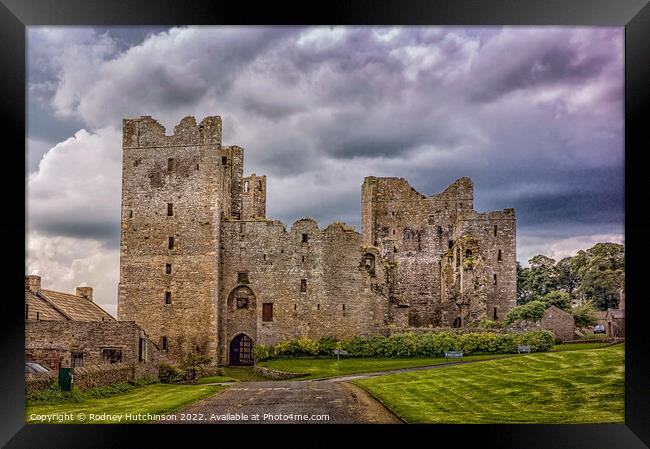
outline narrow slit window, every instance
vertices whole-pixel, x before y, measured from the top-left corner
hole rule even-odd
[[[320,304],[317,304],[317,310],[320,310]]]
[[[345,311],[346,309],[346,305],[344,304],[342,304],[342,310]]]
[[[196,164],[196,169],[198,172],[199,168],[199,164]]]
[[[465,252],[465,257],[467,258],[471,258],[472,256],[472,251],[469,249],[468,248]]]
[[[263,254],[263,259],[265,262],[267,258],[266,254]]]
[[[169,263],[167,263],[165,267],[165,273],[168,274],[172,274],[172,265]]]
[[[171,304],[172,299],[171,296],[171,291],[166,291],[165,294],[165,304]]]
[[[300,290],[302,292],[306,292],[307,290],[307,280],[305,279],[301,279]]]
[[[162,339],[162,350],[167,351],[169,347],[168,340],[167,336],[163,336]]]
[[[453,240],[448,240],[448,249],[451,249],[453,246]]]
[[[496,285],[497,285],[497,274],[494,274],[493,277],[493,284]]]
[[[225,166],[227,165],[227,157],[223,156],[225,157],[222,157],[222,165]]]
[[[502,261],[502,251],[500,250],[498,250],[497,259],[498,261]]]
[[[493,319],[495,320],[499,319],[497,317],[497,309],[495,306],[493,309]]]
[[[133,211],[131,210],[128,211],[128,216],[129,218],[133,218]]]
[[[173,158],[169,158],[168,161],[168,171],[170,172],[174,170],[174,168],[175,162]]]
[[[308,235],[307,233],[303,233],[302,236],[302,243],[307,243],[308,241]]]
[[[174,237],[172,236],[171,235],[168,239],[168,249],[170,250],[174,249]]]
[[[258,180],[257,189],[259,191],[263,191],[262,181],[260,180]]]
[[[246,194],[249,190],[249,182],[247,181],[244,182],[243,190]]]
[[[173,216],[173,203],[167,203],[167,216]]]
[[[497,235],[498,230],[498,226],[496,224],[493,229],[494,236],[496,237]]]
[[[294,304],[294,308],[293,308],[295,312],[297,309],[297,304]]]
[[[301,257],[303,264],[305,261],[305,257],[303,254],[302,259]]]

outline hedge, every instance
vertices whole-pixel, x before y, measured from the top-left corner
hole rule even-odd
[[[519,345],[529,345],[532,352],[541,352],[550,350],[555,343],[553,333],[547,330],[536,330],[522,333],[499,333],[485,332],[456,335],[447,332],[421,334],[403,333],[387,336],[357,337],[339,341],[331,337],[325,337],[315,341],[304,337],[298,340],[289,340],[280,342],[273,346],[259,345],[254,348],[254,355],[257,360],[297,357],[333,357],[333,350],[337,347],[347,351],[349,357],[380,357],[393,358],[416,357],[442,357],[446,351],[463,351],[466,356],[473,353],[492,354],[515,353]]]

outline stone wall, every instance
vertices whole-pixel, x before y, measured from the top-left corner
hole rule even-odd
[[[539,325],[542,329],[546,329],[551,331],[555,334],[556,339],[564,341],[573,339],[575,336],[575,321],[573,315],[554,306],[551,306],[546,310],[542,319],[540,320]]]
[[[55,372],[62,367],[72,367],[72,360],[73,354],[83,354],[83,367],[96,366],[104,366],[109,364],[104,357],[104,349],[115,349],[121,351],[121,364],[129,364],[135,367],[138,378],[150,375],[156,372],[158,363],[164,356],[152,342],[148,340],[146,334],[133,322],[118,321],[90,322],[66,321],[30,321],[25,322],[25,354],[26,360],[39,363],[49,368]],[[141,343],[144,351],[140,351]]]
[[[386,264],[376,250],[363,247],[362,235],[340,223],[320,229],[314,220],[303,219],[296,222],[288,232],[280,222],[270,220],[222,221],[221,298],[221,362],[225,364],[230,340],[240,333],[248,335],[255,344],[274,344],[279,341],[305,336],[316,339],[322,336],[345,338],[355,335],[366,335],[385,332],[385,326],[389,318],[389,307]],[[263,321],[263,306],[272,303],[273,313],[272,321]],[[366,258],[371,266],[366,267]]]

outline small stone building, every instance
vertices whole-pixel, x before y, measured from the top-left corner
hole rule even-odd
[[[41,277],[32,275],[25,278],[25,360],[39,363],[55,371],[62,367],[84,367],[118,363],[133,364],[136,378],[153,373],[161,356],[158,349],[148,338],[145,332],[133,321],[118,321],[92,301],[92,287],[78,287],[75,295],[41,288]]]
[[[608,337],[619,338],[625,338],[625,309],[608,309],[606,315],[606,331]]]
[[[575,323],[573,315],[555,306],[550,306],[545,312],[539,323],[541,328],[549,330],[553,332],[557,339],[564,341],[573,339],[575,331]]]

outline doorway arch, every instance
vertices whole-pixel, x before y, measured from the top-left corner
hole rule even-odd
[[[253,346],[253,341],[248,335],[241,333],[231,339],[229,355],[230,353],[229,362],[230,365],[252,365],[254,360],[252,352]]]

